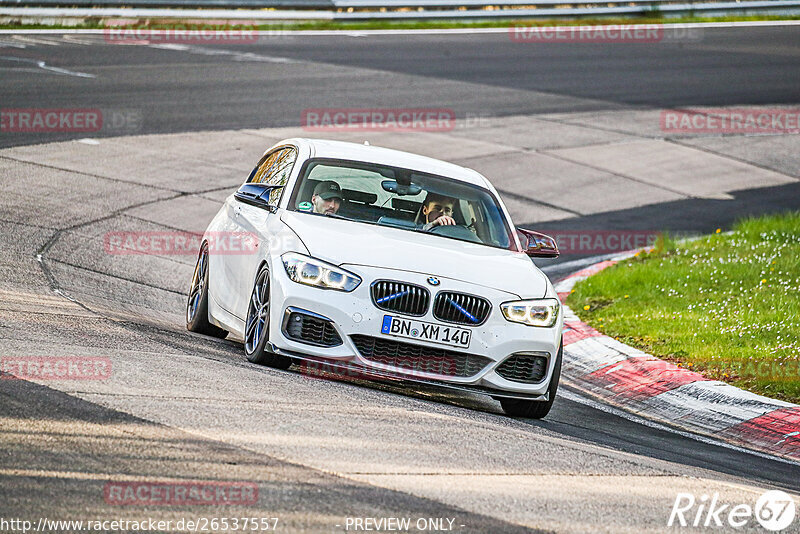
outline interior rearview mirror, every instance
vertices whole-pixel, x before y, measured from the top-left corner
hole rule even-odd
[[[420,194],[422,191],[422,187],[416,184],[410,182],[406,185],[395,180],[385,180],[380,183],[382,187],[385,191],[402,196],[414,196]]]

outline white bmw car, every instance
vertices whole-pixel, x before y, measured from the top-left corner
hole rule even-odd
[[[286,369],[294,362],[325,362],[346,369],[356,368],[371,376],[417,381],[486,394],[498,399],[508,415],[542,418],[550,411],[557,390],[561,367],[563,312],[551,282],[534,264],[530,257],[556,257],[559,251],[551,237],[515,227],[495,188],[477,171],[429,158],[384,148],[316,139],[288,139],[269,149],[240,188],[226,200],[205,233],[191,285],[187,309],[188,330],[221,338],[229,334],[242,340],[248,361]],[[250,246],[230,247],[230,236],[245,237]]]

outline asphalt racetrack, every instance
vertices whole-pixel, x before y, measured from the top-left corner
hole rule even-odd
[[[245,517],[277,518],[277,532],[358,532],[354,518],[410,518],[430,531],[446,526],[457,532],[665,532],[677,494],[718,495],[720,503],[752,505],[767,488],[800,493],[800,465],[676,431],[588,398],[565,383],[550,415],[542,421],[507,418],[493,399],[426,388],[317,379],[294,368],[284,372],[247,363],[239,343],[208,339],[185,332],[183,305],[195,259],[191,254],[115,255],[104,246],[104,236],[113,231],[201,231],[269,145],[291,136],[331,137],[412,151],[476,168],[496,184],[518,226],[574,233],[664,231],[692,234],[726,228],[738,217],[800,208],[800,144],[797,133],[702,135],[664,132],[661,112],[672,108],[784,109],[800,108],[800,26],[706,28],[692,41],[641,44],[519,43],[506,33],[387,35],[272,35],[250,45],[150,43],[122,46],[107,42],[102,35],[0,34],[0,106],[4,109],[99,109],[117,120],[92,133],[0,131],[0,356],[90,356],[110,361],[111,376],[98,381],[0,381],[0,518],[37,520]],[[458,124],[438,132],[359,131],[312,132],[302,126],[303,110],[324,108],[432,108],[453,110]],[[108,485],[147,482],[226,481],[257,487],[256,501],[229,505],[120,505],[108,496]],[[574,262],[609,250],[576,250],[555,262],[537,261],[554,280],[579,268]],[[737,531],[765,532],[755,520]],[[733,531],[701,525],[683,530]]]

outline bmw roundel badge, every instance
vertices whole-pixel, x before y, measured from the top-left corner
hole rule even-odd
[[[428,277],[427,281],[430,285],[434,286],[438,286],[440,284],[440,280],[438,278],[431,276],[432,277]]]

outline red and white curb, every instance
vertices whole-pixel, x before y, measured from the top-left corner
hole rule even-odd
[[[565,323],[562,380],[570,386],[607,403],[646,418],[694,433],[718,439],[734,445],[778,456],[800,462],[800,406],[750,393],[722,382],[708,379],[699,374],[657,358],[600,333],[579,319],[570,308],[564,305]],[[576,283],[632,255],[627,253],[610,260],[600,262],[570,275],[554,285],[563,304]]]

